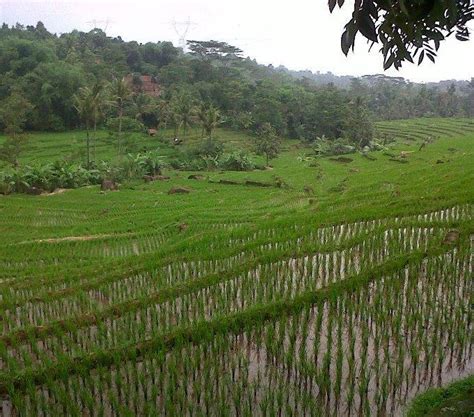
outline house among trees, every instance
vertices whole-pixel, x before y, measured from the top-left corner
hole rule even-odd
[[[148,95],[152,97],[159,97],[162,91],[161,87],[153,76],[149,75],[132,74],[128,74],[125,78],[126,82],[130,85],[131,89],[136,93],[142,93]]]

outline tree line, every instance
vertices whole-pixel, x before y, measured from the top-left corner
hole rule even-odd
[[[98,28],[86,33],[75,30],[58,36],[49,32],[40,21],[36,26],[3,25],[0,30],[0,100],[3,108],[8,107],[9,100],[26,102],[23,126],[24,130],[39,130],[58,131],[82,127],[94,130],[107,124],[115,127],[119,141],[122,131],[139,123],[149,128],[174,127],[176,135],[180,128],[185,136],[190,125],[198,120],[207,136],[217,123],[229,128],[247,130],[257,134],[269,123],[277,135],[310,141],[322,136],[330,138],[348,137],[361,144],[359,126],[366,126],[366,141],[371,139],[370,120],[422,116],[474,116],[474,81],[461,91],[454,86],[447,91],[410,84],[400,85],[384,81],[370,86],[355,78],[348,89],[337,88],[331,83],[321,86],[308,79],[296,79],[289,74],[258,64],[253,60],[243,57],[241,50],[224,42],[212,41],[189,41],[187,53],[167,42],[147,43],[127,42],[119,37],[109,37]],[[150,74],[163,89],[159,98],[152,98],[142,94],[128,94],[123,78],[130,74]],[[1,124],[5,130],[7,122],[3,116]],[[91,105],[95,108],[91,117]]]

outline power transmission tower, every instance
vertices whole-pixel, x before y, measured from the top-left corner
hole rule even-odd
[[[109,24],[114,23],[108,18],[105,20],[100,20],[94,19],[85,23],[89,24],[91,26],[91,30],[96,29],[100,29],[104,31],[106,34]],[[103,25],[102,27],[98,25]]]
[[[184,52],[186,48],[186,41],[187,35],[192,25],[193,26],[197,26],[197,24],[191,21],[189,16],[186,21],[181,21],[179,22],[174,19],[171,23],[179,39],[178,43],[181,48],[182,48]]]

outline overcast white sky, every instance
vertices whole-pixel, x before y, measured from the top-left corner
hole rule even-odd
[[[369,54],[366,40],[359,36],[355,53],[346,58],[340,50],[340,37],[344,25],[350,16],[353,0],[346,0],[346,6],[330,15],[326,0],[123,0],[116,1],[108,0],[0,0],[0,21],[11,25],[17,22],[27,25],[41,20],[51,32],[60,33],[76,29],[87,31],[96,25],[104,30],[107,24],[107,34],[111,36],[121,35],[124,40],[135,40],[139,42],[170,40],[177,46],[179,38],[171,22],[176,21],[178,30],[183,30],[184,25],[178,25],[189,18],[191,22],[187,38],[202,40],[214,39],[224,41],[240,47],[249,56],[264,64],[283,65],[291,69],[307,69],[324,72],[329,71],[339,75],[363,75],[383,72],[382,59],[375,46]],[[416,81],[437,81],[445,79],[469,79],[474,76],[474,38],[467,42],[459,42],[452,38],[442,44],[436,64],[427,61],[420,67],[408,64],[400,71],[390,70],[386,74],[404,77]]]

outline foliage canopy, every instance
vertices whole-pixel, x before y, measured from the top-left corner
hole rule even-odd
[[[352,17],[346,25],[341,40],[341,47],[345,55],[354,48],[356,35],[360,33],[371,42],[381,44],[381,52],[384,58],[384,69],[389,69],[392,65],[397,69],[401,67],[404,61],[414,62],[415,57],[418,57],[418,64],[421,64],[425,56],[433,62],[441,43],[445,38],[454,33],[457,39],[461,41],[467,41],[470,35],[467,23],[474,18],[474,3],[470,0],[355,0]],[[346,0],[329,0],[329,7],[332,12],[337,4],[341,8]]]

